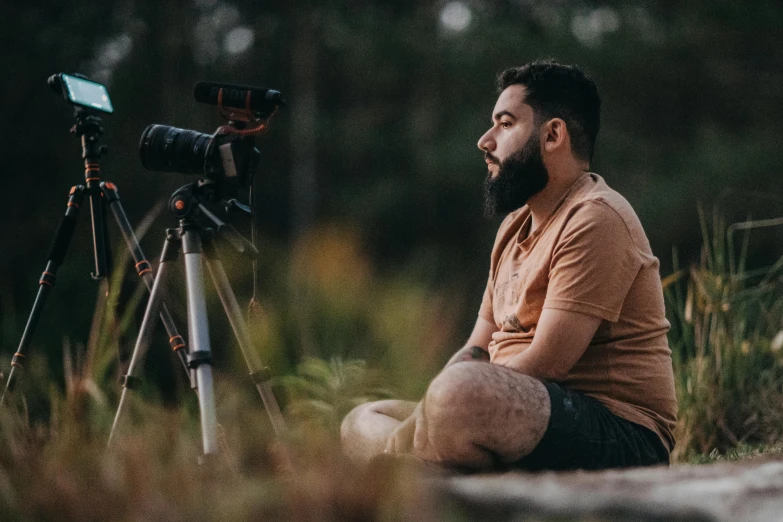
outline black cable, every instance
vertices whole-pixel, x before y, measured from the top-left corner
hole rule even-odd
[[[251,243],[257,250],[256,206],[254,188],[255,168],[250,172],[248,201],[251,211],[250,219],[251,237]],[[258,265],[257,256],[252,259],[252,293],[248,307],[248,315],[259,306],[257,299],[258,271]]]

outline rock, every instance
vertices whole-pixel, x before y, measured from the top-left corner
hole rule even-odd
[[[778,455],[771,458],[753,458],[738,462],[728,462],[705,465],[680,465],[669,467],[639,468],[598,472],[536,473],[513,472],[493,475],[433,475],[426,481],[438,494],[447,513],[454,509],[470,520],[514,521],[547,520],[721,521],[726,520],[762,521],[783,520],[783,459]]]

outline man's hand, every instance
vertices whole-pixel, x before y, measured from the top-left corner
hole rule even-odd
[[[481,361],[490,362],[490,356],[488,351],[478,346],[472,346],[468,345],[459,350],[449,361],[447,366],[456,362],[473,361]]]
[[[498,330],[496,325],[480,317],[479,316],[473,330],[465,346],[453,355],[446,365],[447,366],[457,362],[466,361],[485,361],[489,362],[490,358],[489,353],[487,350],[489,344],[492,339],[492,334]]]

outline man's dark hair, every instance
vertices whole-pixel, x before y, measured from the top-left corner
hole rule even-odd
[[[600,109],[601,101],[596,84],[576,66],[564,65],[551,61],[536,61],[522,66],[506,69],[498,75],[498,92],[501,92],[511,85],[524,85],[526,92],[525,102],[533,108],[535,115],[535,121],[539,125],[553,118],[560,118],[565,121],[571,140],[572,154],[581,159],[591,162],[596,138],[600,125]]]

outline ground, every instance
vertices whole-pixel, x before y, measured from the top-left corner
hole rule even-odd
[[[683,465],[598,472],[540,473],[515,473],[463,476],[427,471],[417,475],[422,482],[416,489],[429,497],[436,490],[436,506],[422,500],[419,506],[429,504],[430,514],[440,519],[510,521],[544,520],[637,521],[760,521],[783,520],[783,455],[758,456],[737,462],[723,462],[705,465]]]

